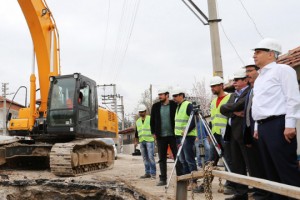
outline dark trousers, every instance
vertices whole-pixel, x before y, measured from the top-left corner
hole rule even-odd
[[[230,170],[231,170],[232,166],[231,154],[230,149],[230,143],[223,140],[222,135],[214,133],[213,135],[221,149],[222,155]],[[219,159],[220,158],[214,146],[214,161],[213,165],[216,166],[217,166]],[[235,187],[235,183],[230,181],[226,181],[225,184],[225,186]],[[227,171],[228,171],[228,169],[224,169]]]
[[[248,169],[250,176],[260,178],[265,179],[267,178],[266,173],[263,166],[263,162],[261,157],[259,148],[258,143],[259,142],[255,139],[253,139],[251,146],[252,147],[246,147],[246,150],[249,163]],[[270,193],[266,191],[260,189],[254,188],[254,192],[253,197],[255,200],[265,200],[270,198]]]
[[[160,174],[160,180],[165,181],[167,178],[167,153],[168,145],[169,145],[173,155],[175,161],[177,154],[177,149],[176,140],[175,136],[170,136],[166,137],[161,137],[157,138],[157,142],[159,159],[159,164],[161,176]],[[176,165],[176,172],[177,176],[183,175],[182,174],[182,166],[178,159],[178,161]]]
[[[297,140],[295,136],[290,143],[286,141],[283,134],[285,127],[285,118],[283,115],[282,117],[274,119],[258,125],[258,129],[259,139],[258,141],[261,152],[263,162],[264,166],[267,176],[268,180],[274,181],[298,187],[300,187],[300,173],[298,164],[296,150],[297,152]],[[287,198],[274,194],[272,199],[278,199],[282,200]]]
[[[224,152],[224,147],[223,149],[224,143],[222,137],[222,135],[214,133],[213,135],[216,140],[217,144],[221,149],[222,152]],[[213,165],[216,166],[217,166],[218,162],[220,157],[219,157],[218,153],[214,147],[214,161]]]
[[[246,150],[246,148],[242,140],[237,140],[233,138],[235,137],[231,137],[230,142],[230,147],[232,159],[232,167],[231,171],[234,173],[240,174],[243,175],[247,175],[246,166],[247,165],[248,167],[248,160]],[[246,194],[248,190],[248,186],[236,183],[235,184],[235,189],[237,194],[242,195]]]

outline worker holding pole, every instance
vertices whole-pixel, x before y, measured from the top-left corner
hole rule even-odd
[[[193,110],[193,106],[190,102],[185,100],[185,91],[180,88],[176,88],[173,93],[173,100],[177,103],[177,107],[175,117],[175,134],[178,146],[183,139],[184,130],[188,124],[188,120]],[[179,161],[181,162],[183,169],[183,174],[189,174],[194,171],[197,171],[197,167],[196,163],[194,150],[195,144],[195,140],[197,135],[196,130],[196,125],[193,119],[189,127],[185,140],[182,147],[182,150],[179,156]],[[187,189],[192,190],[197,188],[197,179],[193,179],[189,184]]]

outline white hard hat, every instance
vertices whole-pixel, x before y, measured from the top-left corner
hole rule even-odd
[[[178,87],[173,90],[173,94],[171,95],[185,94],[185,92],[182,88]]]
[[[245,68],[251,66],[256,66],[256,65],[253,58],[250,58],[244,67]]]
[[[158,90],[158,94],[164,94],[169,92],[169,90],[165,88],[161,88]]]
[[[243,69],[240,69],[234,72],[234,78],[246,78],[247,77],[246,73],[245,68],[241,68]]]
[[[210,81],[210,86],[219,85],[219,84],[223,84],[224,82],[222,78],[218,76],[216,76],[212,77],[212,79]]]
[[[279,53],[280,54],[282,53],[282,49],[281,44],[277,40],[270,38],[266,38],[262,40],[255,46],[255,48],[253,50],[265,49],[275,51]]]
[[[144,104],[140,104],[138,107],[138,112],[142,112],[147,110],[146,106]]]

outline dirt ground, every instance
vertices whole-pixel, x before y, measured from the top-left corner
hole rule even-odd
[[[24,181],[27,183],[31,180],[36,180],[35,185],[31,186],[40,191],[49,190],[49,187],[39,188],[39,184],[36,183],[44,183],[46,179],[56,183],[58,182],[66,184],[69,183],[81,183],[81,186],[94,184],[93,186],[102,187],[96,184],[110,183],[111,187],[110,189],[114,187],[121,187],[126,186],[126,188],[122,190],[130,191],[134,196],[141,195],[142,198],[135,197],[138,199],[175,199],[175,173],[166,194],[165,186],[155,186],[159,180],[158,176],[159,174],[159,167],[157,163],[157,179],[140,179],[139,177],[144,174],[144,165],[141,156],[135,156],[122,154],[118,154],[118,158],[115,162],[113,169],[81,176],[65,178],[55,176],[48,170],[39,171],[19,170],[1,170],[0,173],[1,178],[0,180],[1,184],[0,189],[0,199],[25,199],[23,198],[12,195],[8,198],[7,198],[11,191],[15,191],[14,185],[20,190]],[[218,179],[214,179],[212,188],[213,192],[213,199],[224,199],[226,196],[217,192],[218,188]],[[168,160],[168,173],[169,175],[174,165],[173,160]],[[194,199],[205,199],[205,194],[194,194]],[[192,194],[188,191],[188,199],[192,199]],[[88,199],[102,199],[95,196]],[[68,186],[68,191],[72,193],[72,191]],[[114,189],[110,190],[110,192],[115,193]],[[28,199],[32,199],[29,194],[28,195]],[[77,199],[75,198],[63,198],[66,199]],[[48,197],[50,198],[49,195],[54,193],[49,193]],[[131,199],[125,197],[123,199]],[[202,180],[199,180],[199,185]],[[9,181],[10,186],[7,185]],[[29,188],[25,191],[31,190]],[[158,159],[156,156],[156,162]],[[88,192],[84,190],[86,194]],[[116,199],[115,197],[110,199]],[[221,181],[224,183],[225,180]],[[107,199],[109,198],[102,198]]]

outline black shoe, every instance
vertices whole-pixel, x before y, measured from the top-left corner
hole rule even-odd
[[[141,179],[150,178],[151,178],[151,175],[150,174],[146,174],[142,176],[140,176]]]
[[[160,180],[157,184],[156,186],[162,186],[167,185],[166,181],[164,180]]]
[[[226,200],[248,200],[248,194],[240,195],[239,194],[235,194],[234,196],[227,198],[224,199]]]
[[[226,195],[234,195],[235,193],[235,189],[234,188],[229,186],[225,186],[224,189],[224,190],[223,194]]]
[[[194,189],[193,190],[194,193],[204,193],[204,188],[201,184],[200,186],[198,186]]]

